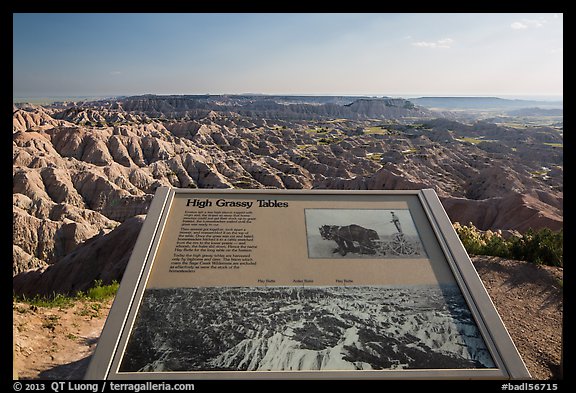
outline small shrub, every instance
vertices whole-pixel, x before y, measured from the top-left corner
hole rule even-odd
[[[510,246],[508,242],[503,238],[499,235],[493,235],[487,239],[484,247],[483,248],[483,253],[487,255],[497,256],[506,258],[510,258]]]
[[[512,236],[508,239],[503,238],[500,231],[495,232],[489,231],[479,231],[471,222],[467,227],[455,222],[454,227],[464,247],[469,254],[482,255],[487,255],[522,260],[537,264],[544,264],[554,266],[563,266],[563,231],[554,232],[547,227],[536,232],[531,229],[527,230],[522,236]]]
[[[512,241],[511,253],[513,258],[525,260],[538,264],[544,264],[554,266],[563,266],[563,231],[554,232],[547,227],[537,232],[529,229],[521,238],[515,237]]]

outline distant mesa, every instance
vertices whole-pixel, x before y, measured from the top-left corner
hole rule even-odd
[[[537,107],[551,109],[563,109],[563,101],[543,101],[533,100],[511,99],[506,99],[495,97],[421,97],[410,100],[415,104],[423,107],[430,108],[481,110],[492,110],[496,109],[503,110],[509,110],[522,108]]]

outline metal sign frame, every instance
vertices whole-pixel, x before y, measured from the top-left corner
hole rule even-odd
[[[126,269],[119,289],[84,379],[147,379],[342,379],[529,379],[530,375],[449,219],[434,190],[383,190],[361,191],[321,190],[289,190],[183,189],[160,187],[156,192]],[[471,313],[493,362],[493,366],[482,368],[422,368],[366,370],[233,371],[171,371],[131,372],[119,371],[121,361],[134,328],[139,309],[157,259],[161,242],[175,235],[168,230],[171,210],[183,208],[173,201],[186,198],[188,205],[200,204],[204,200],[285,201],[325,200],[328,207],[334,200],[339,208],[345,208],[350,201],[366,200],[378,207],[378,200],[393,201],[397,198],[410,201],[411,206],[423,210],[428,234],[436,243]],[[415,223],[416,231],[422,232],[421,224]]]

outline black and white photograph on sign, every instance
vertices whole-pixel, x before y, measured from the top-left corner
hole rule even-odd
[[[425,252],[409,210],[403,209],[305,209],[306,225],[309,258],[403,258],[426,257]]]
[[[443,285],[397,286],[317,286],[159,288],[147,289],[118,372],[225,371],[397,370],[410,369],[467,369],[496,367],[476,324],[456,284]]]

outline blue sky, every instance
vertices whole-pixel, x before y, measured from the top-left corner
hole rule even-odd
[[[145,94],[238,94],[242,93],[419,96],[563,96],[563,14],[479,14],[395,14],[281,14],[122,14],[100,13],[32,14],[13,14],[13,97],[93,96]]]

